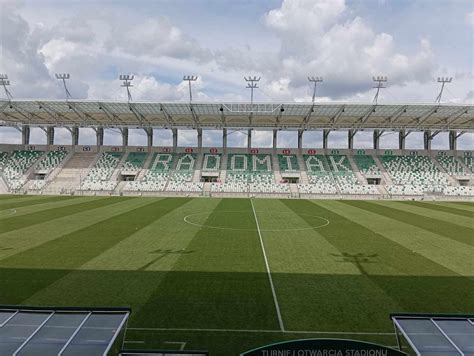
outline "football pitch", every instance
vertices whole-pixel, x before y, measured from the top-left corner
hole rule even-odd
[[[474,313],[474,203],[364,201],[178,198],[22,196],[0,196],[0,304],[64,306],[128,306],[133,308],[126,335],[126,347],[142,349],[208,349],[212,355],[234,355],[266,343],[314,337],[352,338],[390,345],[397,345],[389,315],[394,312],[439,313]]]

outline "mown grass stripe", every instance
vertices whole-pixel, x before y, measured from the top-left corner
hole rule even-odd
[[[42,196],[38,196],[38,198],[32,199],[22,199],[19,201],[12,202],[6,201],[5,204],[1,204],[1,210],[17,208],[25,206],[29,206],[39,204],[64,200],[68,199],[72,199],[71,198],[70,196],[46,196],[48,197]]]
[[[164,199],[160,201],[150,200],[149,204],[121,214],[66,235],[5,259],[0,262],[1,266],[8,267],[24,266],[28,268],[54,268],[73,269],[78,267],[149,224],[164,214],[187,202],[189,199]],[[108,198],[113,202],[117,198]]]
[[[0,227],[0,234],[38,224],[48,221],[61,218],[62,217],[78,213],[92,209],[103,207],[132,199],[128,197],[126,198],[118,198],[114,199],[108,198],[102,198],[84,202],[76,197],[77,204],[55,207],[51,207],[47,209],[29,214],[17,216],[13,216],[7,219],[2,220]]]
[[[197,231],[195,226],[184,223],[183,217],[187,216],[196,212],[202,212],[204,217],[206,210],[209,214],[219,202],[219,200],[193,199],[191,201],[168,213],[159,218],[152,223],[108,250],[92,260],[81,266],[81,269],[102,270],[133,270],[162,271],[171,270],[178,259],[182,250],[187,248]],[[124,259],[124,251],[133,256],[133,258]]]
[[[460,275],[474,275],[474,270],[466,262],[470,260],[473,253],[474,249],[462,243],[455,241],[443,236],[434,234],[421,228],[395,220],[388,216],[381,216],[354,206],[347,205],[339,201],[325,201],[324,206],[328,209],[333,211],[356,223],[364,226],[373,231],[382,235],[386,238],[406,248],[412,252],[410,258],[417,258],[417,254],[422,256]],[[421,274],[419,270],[414,271],[414,273]]]
[[[422,206],[415,205],[408,202],[398,202],[376,201],[372,201],[373,204],[384,206],[387,206],[394,209],[400,210],[407,213],[412,213],[437,220],[441,223],[444,222],[468,228],[473,228],[474,226],[472,219],[466,217],[461,215],[453,214],[442,211],[427,209]]]
[[[459,209],[454,206],[450,207],[443,205],[431,203],[417,202],[401,202],[404,204],[418,206],[424,208],[448,213],[467,217],[472,218],[474,218],[474,211],[470,211]]]
[[[382,245],[386,241],[378,239],[361,227],[330,211],[322,208],[308,201],[297,201],[283,200],[284,204],[296,214],[311,223],[311,214],[327,218],[331,223],[325,227],[310,233],[316,238],[324,239],[336,249],[337,253],[331,253],[331,264],[339,270],[338,264],[348,264],[353,266],[358,270],[358,274],[350,275],[333,275],[338,277],[332,281],[327,274],[276,274],[275,278],[279,293],[286,325],[293,330],[301,330],[322,327],[336,330],[350,324],[356,329],[371,321],[374,328],[378,330],[385,328],[386,321],[380,318],[380,313],[403,309],[399,301],[391,297],[372,275],[379,273],[398,273],[393,267],[394,261],[385,262]],[[299,262],[295,255],[295,262],[311,264],[312,260],[318,261],[320,252],[316,248],[313,252],[313,259]],[[361,313],[361,305],[368,302],[372,305],[372,309]],[[333,295],[338,295],[342,297],[334,301]],[[331,314],[331,322],[324,316]],[[358,236],[359,243],[355,242],[354,235]],[[355,261],[350,261],[353,254]]]
[[[384,216],[388,216],[399,221],[424,229],[433,233],[447,237],[456,241],[464,243],[470,246],[474,246],[474,240],[472,237],[474,233],[474,229],[461,226],[442,221],[411,212],[407,212],[366,201],[343,201],[344,204],[352,205],[371,212]]]
[[[0,203],[2,203],[2,202],[14,199],[20,200],[26,198],[31,198],[36,196],[32,195],[17,195],[12,194],[8,195],[0,195]]]
[[[7,219],[20,216],[38,212],[43,210],[50,209],[62,206],[67,206],[77,204],[82,202],[91,201],[99,198],[94,197],[84,197],[72,198],[60,201],[41,204],[26,206],[20,208],[10,209],[2,209],[0,205],[0,220]]]
[[[144,205],[151,200],[146,199],[133,199],[109,205],[103,208],[100,207],[69,215],[53,220],[49,220],[42,223],[8,232],[0,235],[0,260],[7,258],[16,254],[38,246],[42,244],[56,239],[68,234],[79,230],[91,225],[105,220],[117,215],[134,209]],[[108,199],[114,200],[113,197]]]
[[[233,324],[237,329],[250,327],[278,330],[278,321],[276,316],[271,292],[265,268],[250,202],[246,199],[222,199],[203,223],[207,225],[226,224],[250,230],[240,231],[199,228],[186,249],[194,252],[181,255],[173,266],[173,270],[169,271],[145,304],[132,316],[131,325],[149,325],[155,327],[192,327],[197,326],[213,328],[226,328]],[[240,212],[237,214],[226,214],[226,212]],[[153,317],[158,313],[160,318]]]

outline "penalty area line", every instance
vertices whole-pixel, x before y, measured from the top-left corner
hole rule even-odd
[[[262,236],[257,216],[252,199],[250,199],[253,212],[260,241],[261,246],[265,264],[270,285],[273,297],[277,315],[279,323],[280,329],[283,333],[285,330],[283,322],[279,305],[270,269]]]

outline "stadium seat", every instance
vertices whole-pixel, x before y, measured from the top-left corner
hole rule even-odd
[[[474,157],[470,156],[464,156],[462,159],[465,165],[469,168],[472,173],[474,173]]]
[[[219,154],[205,154],[204,153],[202,170],[207,171],[216,171],[220,169],[221,155]]]
[[[443,168],[451,175],[465,175],[471,173],[466,171],[459,160],[452,156],[451,156],[440,155],[436,157],[436,159]]]
[[[25,151],[17,150],[19,151],[14,151],[9,155],[5,162],[5,157],[3,158],[4,162],[3,164],[2,173],[10,190],[17,190],[23,187],[26,182],[24,175],[33,165],[43,153],[39,151]]]
[[[395,186],[405,186],[407,192],[439,192],[449,185],[447,178],[434,164],[428,156],[411,156],[404,155],[398,156],[386,155],[380,158],[388,174],[390,175]],[[398,193],[404,189],[391,187],[387,189],[390,193],[391,190]]]
[[[117,167],[123,155],[122,153],[118,152],[103,152],[80,186],[80,190],[89,191],[109,191],[114,190],[117,184],[117,181],[111,181],[110,179],[114,171]]]
[[[370,175],[377,175],[377,176],[381,175],[380,169],[378,167],[373,157],[369,155],[357,155],[353,156],[355,162],[361,173],[365,175],[365,176]]]
[[[280,154],[278,155],[278,159],[279,167],[281,172],[296,172],[300,171],[300,169],[297,156],[295,155],[288,155]]]
[[[130,152],[127,157],[121,169],[122,173],[136,173],[142,169],[146,159],[147,155],[147,153],[141,152]]]

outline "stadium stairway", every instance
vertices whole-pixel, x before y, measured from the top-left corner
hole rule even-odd
[[[440,171],[445,174],[451,186],[459,186],[459,182],[455,179],[452,176],[438,161],[435,157],[429,156],[429,157],[433,163],[438,169]]]
[[[470,168],[466,165],[464,161],[458,157],[456,157],[457,160],[463,168],[466,173],[467,171],[467,175],[473,175],[474,173],[474,172],[472,172]]]
[[[128,152],[124,152],[121,159],[114,170],[110,178],[111,181],[117,181],[120,173],[124,164],[127,159],[129,154]]]
[[[300,196],[300,195],[297,184],[289,184],[290,192],[292,198],[299,198]]]
[[[305,163],[303,158],[302,155],[298,154],[297,153],[298,164],[300,168],[300,184],[306,184],[304,185],[310,184],[306,169],[306,163]]]
[[[64,190],[69,191],[75,191],[79,186],[82,178],[85,178],[88,172],[98,159],[99,155],[97,153],[89,152],[78,152],[73,154],[58,173],[55,178],[44,190],[45,193],[57,194],[63,192]]]
[[[364,185],[368,184],[366,179],[361,173],[358,167],[353,158],[354,157],[350,155],[346,155],[346,156],[351,167],[352,171],[360,184],[363,185]]]
[[[277,154],[273,154],[272,157],[272,162],[274,177],[275,183],[279,184],[279,183],[283,181],[283,179],[281,173]]]
[[[27,177],[31,176],[40,162],[47,156],[48,152],[45,151],[37,158],[34,164],[30,166],[28,170],[23,175],[26,180],[27,178]]]
[[[223,154],[221,159],[220,170],[221,168],[219,179],[221,182],[225,182],[226,180],[227,172],[227,168],[228,156],[225,152],[225,154]]]
[[[201,173],[202,169],[203,159],[204,154],[203,153],[199,153],[197,156],[196,161],[194,165],[194,171],[192,181],[194,183],[199,183],[201,180]]]
[[[387,185],[392,185],[394,184],[390,176],[381,162],[378,156],[374,155],[372,157],[380,171],[383,178],[383,180],[382,184]]]
[[[137,176],[136,179],[136,181],[142,181],[151,165],[154,157],[154,153],[148,153],[148,155],[145,161],[141,170]]]
[[[8,187],[3,177],[3,175],[0,175],[0,194],[4,194],[8,192]]]
[[[42,191],[44,191],[47,186],[53,182],[61,171],[67,162],[73,157],[74,153],[73,151],[70,151],[59,164],[59,165],[54,168],[46,178],[45,186],[43,187]]]

